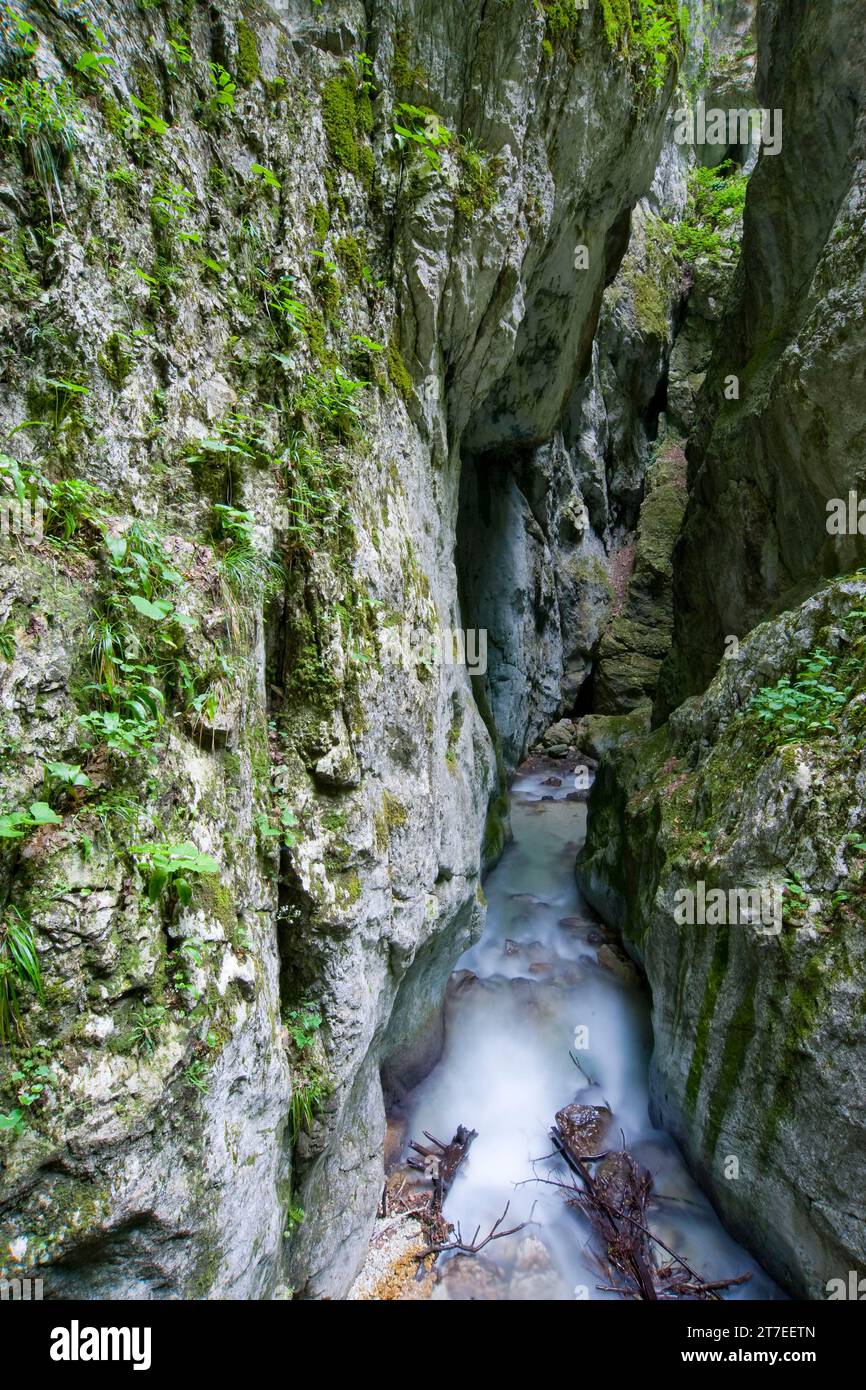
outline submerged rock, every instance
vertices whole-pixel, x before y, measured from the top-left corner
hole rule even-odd
[[[573,1102],[556,1113],[556,1123],[568,1148],[575,1156],[580,1158],[598,1154],[603,1147],[605,1137],[612,1121],[612,1114],[608,1107]]]

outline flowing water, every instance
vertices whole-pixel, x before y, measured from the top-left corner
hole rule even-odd
[[[531,1220],[523,1232],[493,1243],[474,1260],[448,1260],[435,1298],[556,1299],[617,1297],[596,1287],[607,1282],[591,1255],[588,1224],[565,1203],[562,1191],[531,1179],[564,1176],[560,1160],[551,1159],[550,1127],[557,1111],[573,1100],[609,1106],[614,1118],[604,1147],[624,1145],[654,1173],[656,1195],[650,1208],[651,1230],[709,1281],[752,1271],[752,1280],[725,1296],[754,1299],[782,1296],[767,1275],[727,1233],[688,1173],[672,1138],[651,1126],[648,1114],[648,1066],[652,1042],[646,993],[597,963],[601,929],[575,888],[574,865],[585,831],[586,806],[566,799],[570,778],[558,789],[544,784],[551,771],[519,774],[511,791],[513,840],[485,884],[489,907],[484,937],[460,960],[448,994],[444,1053],[438,1065],[408,1099],[409,1134],[420,1139],[423,1130],[447,1140],[461,1122],[479,1133],[446,1202],[445,1214],[469,1240],[479,1225],[484,1235],[510,1202],[505,1228]],[[579,1057],[583,1075],[569,1054]]]

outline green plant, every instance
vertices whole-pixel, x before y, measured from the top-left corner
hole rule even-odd
[[[295,1008],[283,1011],[283,1020],[295,1047],[300,1053],[311,1046],[317,1037],[323,1021],[319,1008],[311,1002],[306,1002]]]
[[[53,225],[53,196],[55,192],[62,210],[63,204],[59,173],[63,162],[75,145],[75,121],[81,115],[72,88],[64,79],[56,84],[25,76],[18,79],[0,78],[0,119],[6,127],[9,139],[21,146],[30,169],[46,200],[50,219]]]
[[[349,531],[351,524],[347,503],[350,476],[343,458],[328,458],[313,445],[305,432],[298,431],[290,435],[283,458],[287,493],[286,516],[286,544],[290,552],[298,550],[310,555],[329,538],[332,544]]]
[[[278,808],[278,824],[274,826],[266,815],[261,814],[256,817],[256,824],[259,834],[263,838],[279,838],[284,848],[291,848],[296,845],[297,839],[294,830],[297,825],[297,819],[293,810],[287,804],[280,804]]]
[[[720,263],[736,252],[745,203],[749,176],[739,171],[729,159],[713,170],[697,166],[690,171],[688,177],[688,200],[683,219],[673,227],[672,240],[674,251],[684,261],[691,264],[703,257],[714,263]]]
[[[177,962],[172,974],[172,982],[179,995],[187,999],[190,1008],[194,1007],[200,997],[200,992],[188,977],[189,968],[199,968],[202,964],[202,951],[200,942],[190,939],[183,939],[176,957]]]
[[[135,138],[141,139],[144,134],[151,134],[160,137],[168,131],[169,127],[168,123],[147,103],[134,94],[130,92],[130,101],[139,114],[134,132]]]
[[[189,1084],[203,1094],[206,1094],[208,1089],[207,1068],[206,1062],[200,1058],[195,1058],[185,1070],[185,1078]]]
[[[50,425],[56,435],[72,412],[75,398],[88,395],[89,388],[71,380],[44,377],[40,379],[42,385],[47,388],[53,403],[53,415]],[[65,486],[59,483],[57,487]],[[69,484],[74,487],[77,483]]]
[[[192,898],[191,875],[204,876],[219,874],[220,870],[219,864],[211,857],[198,851],[197,847],[189,842],[178,845],[162,842],[145,844],[132,847],[132,853],[140,861],[147,876],[147,897],[152,902],[157,902],[166,890],[172,890],[182,905],[188,905]]]
[[[295,1230],[305,1222],[306,1216],[304,1209],[294,1205],[290,1205],[286,1213],[286,1226],[284,1232],[285,1238],[290,1238],[293,1234]]]
[[[253,163],[250,167],[252,173],[259,177],[264,186],[279,189],[282,187],[281,181],[271,169],[257,163]]]
[[[310,1132],[317,1108],[332,1093],[333,1086],[323,1066],[314,1053],[323,1020],[319,1010],[312,1002],[306,1002],[295,1008],[284,1010],[283,1019],[296,1058],[292,1068],[292,1093],[290,1105],[290,1124],[292,1143],[296,1142],[302,1132]]]
[[[253,516],[249,513],[224,504],[215,504],[214,509],[216,534],[221,543],[218,555],[220,570],[225,583],[236,598],[246,601],[266,597],[278,591],[284,578],[281,566],[255,548],[252,537]]]
[[[0,839],[22,839],[29,830],[46,825],[62,825],[62,818],[46,802],[36,801],[31,804],[27,812],[18,811],[0,814]]]
[[[290,343],[294,342],[298,332],[304,332],[308,329],[310,321],[309,310],[297,298],[294,292],[295,278],[284,274],[275,283],[263,278],[259,283],[263,292],[266,311],[270,319],[287,334]]]
[[[747,710],[764,728],[768,741],[775,746],[825,734],[836,730],[836,717],[847,702],[852,687],[842,681],[834,659],[822,648],[816,648],[810,656],[799,663],[800,669],[795,678],[783,677],[772,687],[763,687],[752,699]]]
[[[13,619],[6,619],[0,626],[0,658],[7,662],[12,662],[15,652],[16,641],[15,636],[16,628]]]
[[[330,148],[336,162],[349,172],[368,184],[373,180],[373,155],[366,138],[372,130],[373,118],[371,99],[371,85],[366,76],[366,69],[361,77],[349,63],[344,63],[339,73],[330,78],[324,87],[322,95],[322,118]]]
[[[293,1087],[290,1103],[290,1125],[292,1144],[296,1143],[302,1132],[310,1133],[317,1109],[332,1092],[333,1084],[321,1070],[311,1063],[293,1069],[292,1078]]]
[[[414,145],[420,150],[429,166],[437,172],[441,172],[442,165],[440,151],[450,145],[453,135],[441,122],[436,113],[429,108],[422,108],[406,103],[397,103],[392,120],[392,128],[401,151],[408,145]]]
[[[142,1004],[133,1013],[131,1027],[123,1040],[123,1046],[144,1055],[152,1055],[156,1048],[160,1031],[166,1019],[168,1011],[164,1005],[159,1004],[149,1005]]]
[[[56,1078],[48,1066],[31,1057],[23,1059],[10,1075],[9,1080],[16,1090],[16,1097],[20,1107],[26,1110],[38,1104],[49,1086],[56,1083]]]
[[[342,442],[350,442],[357,438],[362,417],[359,397],[370,383],[350,378],[339,366],[326,373],[308,374],[305,379],[302,392],[296,397],[294,403],[296,412],[319,429],[325,435]]]
[[[218,63],[212,61],[209,65],[211,78],[215,91],[211,98],[212,105],[218,109],[234,110],[236,85],[227,70]]]
[[[469,132],[459,137],[456,147],[456,156],[459,174],[458,190],[455,195],[455,207],[465,219],[471,220],[477,212],[489,212],[496,203],[496,178],[500,164],[477,145]]]
[[[33,927],[15,907],[7,907],[0,925],[0,1043],[8,1043],[14,1034],[23,1036],[20,1013],[20,991],[23,985],[31,988],[40,1000],[45,998],[40,964],[37,952]]]
[[[47,798],[59,791],[88,788],[92,785],[91,780],[81,769],[79,765],[60,762],[45,762],[43,769],[43,774]]]

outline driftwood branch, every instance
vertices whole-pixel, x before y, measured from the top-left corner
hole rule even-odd
[[[464,1242],[460,1224],[448,1239],[430,1244],[428,1248],[416,1254],[415,1258],[420,1261],[426,1259],[429,1255],[450,1252],[471,1255],[477,1254],[491,1242],[516,1233],[525,1228],[526,1221],[506,1230],[499,1230],[507,1215],[511,1203],[507,1203],[503,1212],[493,1225],[487,1235],[479,1242],[480,1226],[476,1228],[473,1238],[470,1242]]]
[[[600,1290],[617,1293],[622,1297],[650,1301],[668,1300],[678,1297],[719,1300],[721,1291],[748,1281],[750,1272],[726,1280],[706,1281],[648,1228],[647,1209],[653,1188],[653,1175],[626,1150],[624,1136],[622,1149],[592,1155],[583,1153],[560,1112],[557,1124],[550,1131],[554,1145],[572,1173],[571,1184],[547,1179],[567,1193],[566,1201],[586,1215],[605,1253],[609,1275],[622,1281],[600,1285]],[[657,1265],[654,1253],[656,1246],[669,1257],[669,1264]]]
[[[477,1136],[477,1132],[459,1124],[451,1143],[445,1143],[424,1130],[424,1136],[433,1147],[424,1146],[413,1140],[409,1145],[410,1149],[422,1158],[424,1162],[408,1159],[409,1166],[428,1175],[434,1184],[430,1210],[440,1212],[461,1165],[466,1158],[472,1143]]]

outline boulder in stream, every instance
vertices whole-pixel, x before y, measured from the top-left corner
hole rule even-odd
[[[576,1158],[597,1155],[603,1146],[604,1139],[612,1120],[612,1113],[607,1106],[589,1105],[573,1102],[556,1113],[556,1124],[569,1151]]]

